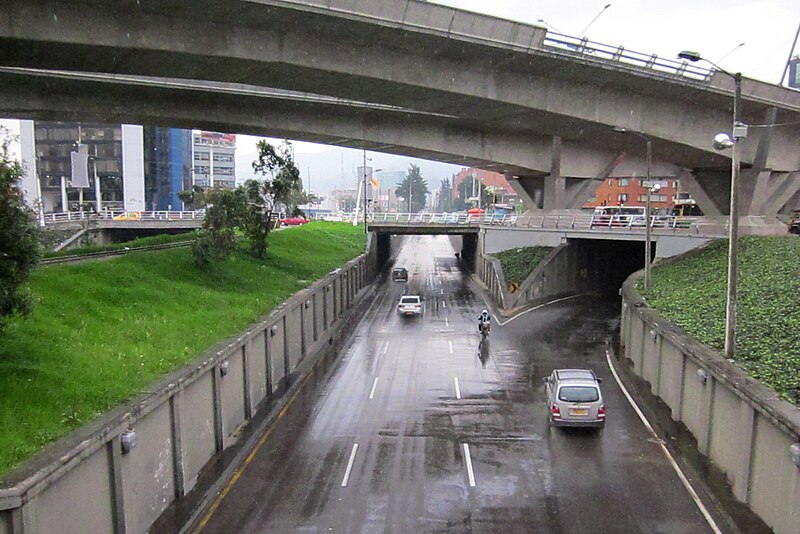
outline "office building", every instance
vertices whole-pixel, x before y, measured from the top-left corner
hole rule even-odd
[[[236,138],[235,134],[230,134],[202,131],[195,131],[193,138],[193,161],[194,165],[193,178],[193,185],[201,187],[214,187],[232,189],[236,188],[235,171],[235,150]]]
[[[192,131],[183,129],[155,127],[144,127],[145,162],[145,204],[149,210],[180,210],[184,207],[178,195],[182,190],[191,190],[193,165],[192,158]]]

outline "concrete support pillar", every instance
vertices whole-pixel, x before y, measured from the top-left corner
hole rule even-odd
[[[112,507],[114,534],[124,534],[127,532],[125,510],[121,458],[122,453],[120,436],[116,436],[111,441],[107,442],[107,448],[110,467],[111,483]]]
[[[243,374],[244,406],[244,417],[248,420],[253,416],[252,401],[250,390],[250,374],[249,357],[247,349],[248,344],[246,342],[241,348],[241,353]]]
[[[220,370],[218,364],[212,372],[213,417],[214,432],[215,446],[215,452],[220,453],[224,447],[224,438],[222,404],[222,379]]]
[[[69,211],[68,198],[67,194],[66,181],[66,177],[62,175],[61,180],[61,193],[62,207],[62,211],[65,212]]]
[[[754,409],[746,402],[740,399],[740,413],[739,420],[741,424],[740,433],[738,437],[738,454],[736,470],[733,477],[733,490],[734,494],[738,500],[744,503],[749,503],[750,491],[751,468],[753,459],[755,436],[756,414]]]
[[[709,455],[712,430],[712,418],[713,404],[716,385],[716,380],[710,375],[705,384],[703,392],[701,416],[701,422],[697,438],[697,447],[699,452],[707,456]]]
[[[541,209],[537,204],[534,199],[525,188],[518,177],[506,173],[504,176],[525,207],[527,211],[537,211]]]
[[[545,210],[559,209],[563,208],[565,194],[566,182],[561,173],[562,139],[560,136],[554,136],[552,142],[550,175],[545,178],[543,206]]]
[[[719,172],[712,175],[700,174],[697,176],[687,170],[680,172],[678,178],[681,189],[690,193],[691,197],[695,200],[700,208],[706,216],[714,216],[718,217],[728,212],[730,184],[730,171],[724,176],[720,176]]]
[[[183,391],[181,390],[174,394],[170,399],[170,408],[172,449],[175,492],[176,498],[180,498],[186,495],[185,478],[185,474],[182,439],[182,421]]]

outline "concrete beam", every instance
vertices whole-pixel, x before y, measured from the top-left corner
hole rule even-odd
[[[141,0],[135,3],[112,3],[88,0],[79,4],[44,0],[10,0],[4,7],[4,18],[0,23],[0,58],[8,65],[206,79],[310,91],[336,96],[449,114],[479,122],[487,129],[502,127],[530,135],[559,136],[582,143],[604,137],[614,125],[642,132],[655,140],[656,157],[689,168],[700,168],[698,159],[713,160],[723,167],[725,159],[711,150],[709,136],[730,126],[731,85],[717,76],[710,83],[568,52],[543,45],[543,29],[411,0],[395,5],[360,3],[356,9],[351,1],[302,2],[271,0],[220,3]],[[768,107],[778,106],[780,122],[792,122],[800,113],[800,94],[751,80],[745,80],[742,119],[756,125]],[[771,140],[766,167],[790,171],[800,169],[800,126],[787,126]],[[753,163],[762,129],[739,146],[744,163]],[[604,141],[614,151],[623,151],[636,143],[623,137]],[[562,169],[564,175],[585,176]]]

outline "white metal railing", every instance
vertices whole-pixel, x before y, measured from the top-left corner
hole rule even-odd
[[[54,213],[45,213],[40,218],[40,222],[44,225],[49,225],[90,220],[153,221],[159,220],[164,221],[201,220],[205,217],[205,210],[185,211],[168,211],[166,210],[144,211],[104,210],[99,213],[84,211],[73,211]]]
[[[694,65],[688,62],[662,58],[655,54],[646,54],[625,49],[623,46],[613,46],[591,41],[584,37],[580,38],[548,31],[544,40],[544,45],[595,58],[616,61],[638,67],[653,70],[662,73],[673,74],[700,80],[709,80],[715,70]]]
[[[404,226],[408,225],[453,226],[499,226],[519,228],[529,228],[571,230],[645,229],[645,218],[640,215],[596,215],[588,213],[574,214],[553,214],[531,215],[505,214],[488,214],[476,215],[460,213],[368,213],[368,222],[377,225],[382,224]],[[688,232],[696,227],[697,217],[683,217],[668,215],[653,215],[650,219],[651,228]]]

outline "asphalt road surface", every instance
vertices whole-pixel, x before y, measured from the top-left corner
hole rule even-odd
[[[370,533],[463,532],[610,533],[698,533],[713,531],[657,444],[631,408],[606,365],[606,343],[618,315],[618,304],[585,297],[565,300],[533,310],[502,325],[494,323],[488,343],[480,346],[476,317],[486,305],[458,266],[448,237],[408,237],[394,265],[409,268],[408,283],[387,280],[328,379],[318,384],[310,382],[268,431],[268,435],[237,478],[205,514],[197,531],[205,533],[359,532]],[[542,378],[561,367],[592,368],[603,380],[608,422],[602,431],[550,428],[547,422]],[[422,318],[401,318],[395,308],[402,292],[423,294],[426,308]]]

